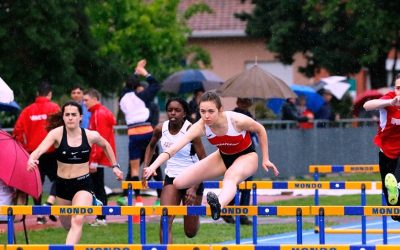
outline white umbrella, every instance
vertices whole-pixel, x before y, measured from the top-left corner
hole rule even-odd
[[[322,78],[320,82],[319,82],[315,85],[312,87],[317,91],[321,90],[319,89],[324,89],[329,90],[332,94],[334,96],[338,99],[341,100],[346,92],[351,86],[349,83],[345,82],[347,78],[343,76],[329,76],[331,77]]]
[[[13,101],[14,100],[14,96],[13,91],[9,87],[0,76],[0,102],[5,103],[9,103]]]

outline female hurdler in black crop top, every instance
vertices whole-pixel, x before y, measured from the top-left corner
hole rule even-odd
[[[65,125],[63,128],[63,133],[61,142],[59,146],[56,151],[57,156],[57,160],[60,162],[68,164],[76,164],[85,163],[89,161],[90,151],[91,151],[91,147],[88,142],[86,134],[85,129],[81,128],[82,134],[82,142],[80,146],[76,147],[72,147],[68,145],[66,131]]]

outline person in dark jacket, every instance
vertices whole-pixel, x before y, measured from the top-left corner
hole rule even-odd
[[[300,122],[305,122],[309,121],[309,118],[305,116],[301,116],[298,111],[296,105],[296,98],[288,98],[282,107],[282,115],[281,119],[284,120],[290,120]],[[283,126],[283,128],[286,128],[286,126]]]
[[[146,60],[143,59],[138,62],[134,74],[130,75],[126,81],[126,85],[120,97],[120,109],[124,114],[127,127],[128,125],[129,145],[129,170],[126,172],[130,173],[126,177],[126,181],[139,181],[139,175],[140,165],[143,160],[146,148],[153,134],[153,127],[149,120],[151,117],[151,113],[149,108],[151,103],[161,87],[157,80],[150,74],[146,71]],[[136,90],[141,86],[139,76],[145,77],[147,82],[149,83],[149,86],[140,92]],[[124,190],[124,197],[120,197],[116,202],[120,205],[127,205],[127,190]],[[138,203],[142,202],[139,189],[134,189],[136,199],[135,202]]]

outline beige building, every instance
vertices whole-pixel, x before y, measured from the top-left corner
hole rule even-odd
[[[265,43],[262,39],[257,39],[248,37],[245,32],[246,24],[238,19],[234,17],[234,13],[246,12],[250,13],[254,7],[250,1],[232,0],[183,0],[180,5],[180,11],[184,10],[189,6],[195,3],[203,2],[210,6],[214,12],[210,14],[206,13],[197,14],[190,19],[188,23],[193,32],[189,39],[190,43],[200,46],[209,52],[212,60],[212,70],[218,75],[225,80],[241,72],[255,63],[265,70],[277,76],[289,84],[293,83],[309,85],[318,81],[323,77],[329,76],[328,72],[322,70],[313,78],[308,78],[298,72],[299,67],[306,64],[305,58],[300,53],[296,55],[293,65],[284,65],[275,58],[274,54],[267,50]],[[363,92],[368,86],[368,79],[367,72],[363,70],[358,74],[352,77],[356,79],[357,84],[356,88],[358,93]]]

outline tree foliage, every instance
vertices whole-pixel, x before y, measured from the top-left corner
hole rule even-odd
[[[146,58],[148,62],[148,67],[151,72],[156,72],[157,76],[161,79],[186,65],[185,57],[189,54],[194,53],[199,57],[195,57],[197,62],[202,60],[205,64],[209,64],[209,60],[206,54],[193,48],[187,46],[187,38],[190,34],[190,30],[185,23],[185,20],[190,17],[193,12],[205,11],[209,10],[202,5],[193,6],[189,11],[182,16],[177,15],[179,0],[130,1],[132,0],[104,1],[93,1],[88,9],[88,14],[91,21],[91,29],[92,33],[101,45],[99,50],[99,54],[104,56],[116,54],[119,55],[120,61],[123,65],[130,66],[130,72],[140,58]]]
[[[37,84],[42,80],[49,80],[53,85],[55,98],[68,94],[72,85],[80,84],[86,87],[94,87],[106,95],[118,92],[126,75],[132,73],[137,61],[143,58],[147,58],[149,71],[155,75],[161,80],[172,72],[187,66],[196,67],[201,61],[203,65],[210,65],[209,55],[199,48],[187,46],[187,41],[190,31],[186,24],[186,20],[195,13],[209,10],[204,4],[194,5],[183,16],[177,16],[179,0],[130,1],[132,0],[100,1],[55,0],[43,1],[18,1],[4,0],[0,2],[0,58],[0,75],[10,86],[14,91],[18,103],[22,106],[32,102],[34,98]],[[185,59],[189,54],[192,59],[188,65]]]
[[[112,63],[116,60],[111,56],[100,56],[96,55],[97,47],[96,43],[91,37],[88,27],[88,21],[84,12],[85,6],[83,1],[16,1],[2,0],[0,4],[0,59],[0,75],[10,86],[14,91],[16,100],[23,106],[33,101],[38,83],[44,79],[48,80],[53,84],[54,92],[57,97],[67,92],[72,85],[81,84],[88,86],[95,86],[101,90],[107,89],[111,90],[115,89],[115,81],[121,80],[121,73],[118,64]]]
[[[313,76],[318,69],[322,67],[327,69],[332,75],[346,75],[359,72],[362,67],[368,68],[370,73],[373,87],[381,87],[387,85],[385,62],[389,51],[393,48],[399,49],[400,22],[397,16],[400,8],[400,2],[384,0],[373,1],[367,0],[349,0],[345,1],[339,0],[275,0],[265,1],[259,0],[253,0],[255,7],[253,13],[241,13],[236,16],[247,21],[247,33],[253,36],[265,38],[268,49],[279,54],[278,57],[283,63],[288,64],[292,63],[294,54],[300,52],[307,58],[307,66],[300,69],[306,76]]]

